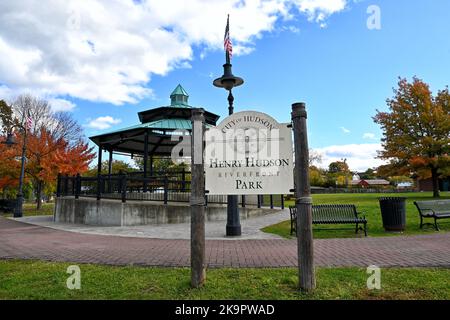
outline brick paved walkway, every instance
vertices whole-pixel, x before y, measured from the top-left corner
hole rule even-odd
[[[121,265],[170,266],[189,266],[190,245],[188,240],[145,239],[83,234],[57,230],[27,224],[0,217],[0,259],[37,259],[42,260]],[[450,267],[450,232],[430,235],[389,237],[383,238],[331,239],[315,239],[315,263],[319,266],[359,266],[363,267],[374,264],[380,266],[429,267]],[[265,240],[207,240],[206,245],[207,264],[211,267],[292,267],[297,265],[296,240],[263,239]]]

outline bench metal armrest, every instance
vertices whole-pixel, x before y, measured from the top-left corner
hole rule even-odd
[[[436,213],[433,209],[429,208],[430,209],[424,209],[420,210],[420,214],[423,216],[435,216],[436,214]],[[431,212],[431,213],[428,212],[432,211]]]

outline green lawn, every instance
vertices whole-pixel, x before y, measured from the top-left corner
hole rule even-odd
[[[400,234],[425,234],[436,233],[435,229],[426,225],[423,230],[418,227],[420,221],[418,212],[413,202],[417,200],[432,200],[432,192],[422,192],[420,193],[379,194],[317,194],[313,195],[313,204],[355,204],[358,211],[363,212],[368,221],[368,235],[373,237],[380,236],[400,235],[397,233],[385,232],[382,226],[381,212],[379,206],[378,198],[386,196],[407,197],[406,208],[406,231]],[[352,229],[352,225],[322,225],[318,226],[314,226],[314,238],[341,238],[356,237],[354,230],[330,230],[334,228],[348,228]],[[286,238],[291,238],[290,233],[290,221],[285,221],[274,225],[263,228],[262,231],[279,235]],[[440,232],[446,232],[450,231],[450,219],[438,221]],[[441,199],[450,199],[450,192],[441,192]],[[295,203],[292,201],[286,201],[286,207]],[[361,231],[359,237],[365,236]],[[435,222],[431,218],[428,222]]]
[[[49,215],[53,215],[54,213],[54,202],[44,203],[43,202],[41,210],[36,210],[36,205],[37,204],[28,202],[23,204],[23,216],[32,216]],[[14,215],[10,213],[4,214],[6,213],[0,213],[4,216],[7,217],[11,217]]]
[[[2,260],[0,264],[0,299],[339,299],[450,299],[450,269],[419,269],[409,268],[381,269],[381,290],[368,290],[366,286],[367,277],[366,270],[362,268],[317,268],[317,290],[310,296],[297,292],[297,269],[208,269],[206,285],[199,289],[191,289],[189,285],[190,271],[186,268],[162,268],[120,267],[89,265],[81,265],[81,290],[69,290],[66,286],[68,263],[56,263],[16,260],[8,261]]]

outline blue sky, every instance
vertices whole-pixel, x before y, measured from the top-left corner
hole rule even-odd
[[[410,78],[415,75],[429,83],[434,91],[441,89],[450,83],[450,44],[448,33],[450,29],[450,4],[449,0],[417,1],[399,0],[391,1],[299,0],[288,3],[281,0],[269,1],[265,4],[248,4],[256,1],[224,1],[204,7],[215,17],[208,20],[194,10],[183,8],[177,17],[165,17],[171,6],[158,8],[150,4],[141,8],[142,3],[133,5],[127,27],[127,39],[119,41],[124,32],[115,24],[110,41],[103,48],[117,46],[117,55],[105,55],[89,69],[89,54],[102,53],[102,40],[109,39],[109,33],[96,33],[85,13],[101,9],[93,0],[90,7],[58,8],[63,12],[75,15],[75,30],[54,35],[60,39],[47,48],[37,40],[30,44],[26,39],[37,38],[28,29],[22,39],[14,39],[12,29],[0,31],[0,52],[4,51],[17,61],[0,63],[0,98],[28,91],[48,97],[58,108],[69,110],[84,127],[86,136],[94,135],[116,128],[136,124],[138,111],[169,104],[169,93],[180,83],[190,93],[190,105],[203,107],[224,117],[227,112],[226,91],[213,87],[212,80],[222,74],[224,58],[221,42],[226,21],[227,5],[231,6],[231,35],[236,53],[232,61],[234,74],[245,79],[244,85],[234,90],[236,111],[256,110],[268,113],[281,122],[290,121],[290,105],[294,102],[303,101],[307,103],[310,147],[323,154],[323,166],[336,159],[347,158],[352,170],[361,170],[381,163],[373,158],[380,142],[381,132],[372,119],[377,109],[386,110],[386,98],[391,97],[399,76]],[[147,39],[142,33],[144,28],[164,30],[161,34],[152,33],[147,50],[150,55],[133,51],[139,41],[131,43],[133,32]],[[3,12],[9,13],[26,12],[31,16],[42,14],[33,9],[29,1],[18,1],[22,6],[5,2]],[[369,30],[367,25],[369,5],[379,6],[381,15],[381,30]],[[34,80],[22,80],[38,61],[45,66],[35,72],[44,70],[49,78]],[[75,38],[88,44],[73,51],[59,53],[61,43],[72,43]],[[123,1],[115,1],[107,13],[114,16],[114,10],[120,11]],[[141,9],[154,16],[151,21],[139,20]],[[115,67],[122,63],[127,65],[114,75]],[[52,64],[58,64],[58,52],[64,60],[53,69]],[[53,31],[57,22],[50,21],[48,28]],[[45,28],[46,21],[42,21],[36,32]],[[64,77],[63,67],[72,70]],[[184,26],[180,21],[184,16],[188,22]],[[74,63],[79,69],[70,65],[72,54]],[[93,23],[102,26],[101,18]],[[52,83],[52,72],[58,75]]]

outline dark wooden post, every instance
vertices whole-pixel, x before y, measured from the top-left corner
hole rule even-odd
[[[270,208],[273,209],[274,207],[273,196],[271,193],[270,198]]]
[[[166,174],[164,177],[164,193],[163,198],[164,204],[167,204],[168,202],[168,177]]]
[[[261,195],[257,195],[257,207],[260,208],[261,208],[262,204],[262,198],[261,200],[262,196]]]
[[[61,173],[58,173],[57,180],[57,185],[56,196],[59,197],[61,196]]]
[[[121,176],[121,200],[124,204],[126,202],[127,186],[127,177],[126,173]]]
[[[102,152],[103,150],[101,145],[99,147],[98,154],[98,158],[97,177],[97,200],[100,200],[101,198],[101,178],[102,156]]]
[[[246,204],[246,200],[245,195],[242,195],[241,198],[241,207],[244,208],[245,208]]]
[[[285,208],[284,199],[284,195],[281,195],[281,209],[284,209]]]
[[[153,155],[151,155],[150,158],[150,176],[152,176],[153,178],[154,172],[153,159]]]
[[[98,151],[98,159],[97,174],[100,175],[101,173],[102,159],[102,155],[103,149],[101,145],[100,144]]]
[[[203,146],[204,124],[205,122],[203,109],[193,109],[191,123],[192,123],[191,144],[191,196],[190,200],[191,210],[191,286],[195,288],[199,287],[204,283],[206,275],[205,266],[205,189],[204,178],[203,155]]]
[[[144,172],[143,175],[144,179],[143,186],[143,192],[147,192],[147,181],[146,179],[148,175],[147,176],[148,164],[148,151],[149,153],[148,146],[148,142],[149,138],[148,131],[146,131],[144,135],[144,147],[143,164],[143,168]]]
[[[300,289],[309,292],[315,289],[316,284],[314,271],[313,248],[312,221],[312,199],[310,193],[309,168],[309,154],[307,132],[307,123],[306,125],[307,114],[304,103],[296,103],[292,105],[292,117],[294,133],[295,161],[295,172],[294,176],[295,182],[295,191],[297,214],[297,233],[299,280]]]
[[[112,191],[111,180],[112,168],[113,156],[113,152],[112,147],[109,151],[109,155],[108,170],[108,193],[111,193]]]
[[[184,166],[182,169],[182,190],[180,191],[185,192],[186,186],[186,174]]]
[[[101,199],[102,189],[103,177],[100,173],[97,177],[97,200],[100,200]]]
[[[76,175],[75,190],[75,199],[78,199],[81,191],[81,177],[79,173]]]
[[[111,175],[112,174],[112,170],[113,156],[113,152],[111,148],[109,151],[108,167],[108,175]]]
[[[64,178],[65,182],[64,180],[64,194],[62,195],[67,196],[69,195],[68,187],[69,189],[69,176],[66,174]]]
[[[117,193],[122,194],[122,187],[123,181],[122,177],[124,174],[125,173],[121,170],[119,170],[119,175],[117,181]]]
[[[72,195],[75,196],[76,190],[76,177],[74,174],[71,178],[72,184]]]

